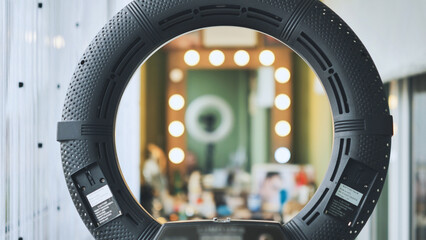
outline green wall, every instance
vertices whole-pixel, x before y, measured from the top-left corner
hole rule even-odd
[[[146,105],[146,113],[145,111],[146,119],[146,144],[152,143],[157,145],[163,149],[165,149],[166,143],[166,114],[165,110],[166,104],[166,82],[167,78],[166,71],[164,71],[166,64],[166,54],[160,50],[150,57],[146,64],[146,73],[145,71],[146,80],[145,91],[141,97],[145,97],[144,101]]]
[[[232,132],[223,140],[215,144],[214,159],[214,168],[224,168],[230,164],[229,160],[230,154],[235,152],[240,148],[244,148],[247,156],[249,133],[249,125],[248,108],[249,76],[247,71],[237,70],[189,70],[187,80],[187,106],[189,106],[194,99],[203,95],[212,94],[222,98],[231,106],[234,114],[234,126]],[[207,145],[195,139],[189,134],[187,134],[187,144],[188,150],[196,154],[200,167],[205,167],[206,151]],[[247,164],[243,167],[247,168]]]

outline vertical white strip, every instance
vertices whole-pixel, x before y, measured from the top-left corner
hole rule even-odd
[[[20,49],[22,45],[24,34],[22,34],[22,27],[17,24],[16,17],[17,13],[16,8],[20,7],[17,2],[11,2],[11,14],[10,47],[10,75],[8,89],[8,100],[7,104],[9,116],[9,129],[10,133],[9,138],[9,142],[10,146],[9,151],[10,173],[9,172],[10,180],[10,196],[11,194],[10,203],[10,239],[18,239],[19,208],[20,204],[19,199],[20,190],[19,185],[19,177],[21,174],[19,167],[20,163],[19,152],[19,139],[20,135],[19,120],[19,108],[18,110],[20,95],[18,89],[18,84],[20,77],[20,71],[16,71],[16,66],[22,66],[22,63],[18,57],[21,54]]]
[[[391,82],[390,95],[394,100],[391,100],[391,113],[394,119],[394,136],[392,140],[392,148],[389,171],[389,197],[389,240],[409,239],[410,233],[410,148],[410,104],[408,82],[407,80],[401,80],[401,82]]]
[[[128,85],[124,93],[119,106],[116,125],[115,134],[116,149],[120,167],[126,182],[134,196],[139,200],[140,186],[140,175],[139,171],[140,155],[140,82],[140,70],[137,70]]]
[[[0,75],[2,79],[0,81],[0,239],[6,239],[6,228],[9,200],[8,202],[9,195],[7,188],[7,184],[8,174],[7,170],[8,160],[6,152],[7,151],[6,130],[6,109],[7,86],[9,79],[7,74],[8,66],[8,46],[9,48],[7,33],[9,22],[8,15],[9,17],[9,1],[0,1],[0,30],[1,28],[0,37]]]
[[[257,106],[264,108],[270,108],[273,106],[275,94],[274,68],[272,67],[262,67],[258,69],[258,76],[257,93],[256,100]]]

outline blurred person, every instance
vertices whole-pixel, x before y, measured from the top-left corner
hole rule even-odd
[[[281,191],[283,188],[283,180],[279,172],[268,172],[261,186],[260,190],[260,194],[262,201],[262,207],[265,211],[274,212],[278,212],[280,208],[281,204]]]

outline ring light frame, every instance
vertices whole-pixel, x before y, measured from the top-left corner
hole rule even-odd
[[[334,121],[334,146],[329,168],[315,195],[302,211],[282,228],[287,239],[305,240],[310,239],[355,239],[370,216],[379,198],[387,173],[393,124],[380,76],[368,52],[356,35],[335,13],[318,0],[137,0],[124,8],[108,22],[88,47],[76,69],[66,96],[62,119],[58,124],[58,139],[61,143],[62,162],[66,180],[72,199],[84,223],[96,239],[154,239],[162,225],[153,219],[139,204],[132,195],[125,182],[120,171],[115,148],[114,132],[115,122],[119,101],[130,78],[139,65],[165,43],[187,32],[212,26],[237,26],[256,30],[274,37],[293,49],[313,68],[322,82],[330,100]],[[102,196],[112,196],[107,200],[108,215],[98,215],[100,210],[93,207]]]

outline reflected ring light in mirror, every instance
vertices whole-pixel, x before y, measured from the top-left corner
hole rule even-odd
[[[185,115],[185,119],[186,127],[188,132],[192,137],[198,141],[205,143],[215,143],[220,141],[228,136],[232,130],[234,122],[234,116],[230,105],[223,99],[217,96],[213,95],[205,95],[197,98],[192,101],[189,105],[186,111]],[[220,123],[217,128],[210,132],[202,128],[200,124],[200,116],[204,110],[214,110],[218,112],[220,116]]]
[[[294,239],[298,240],[317,239],[355,239],[372,213],[382,191],[388,168],[393,123],[390,115],[386,96],[380,76],[367,50],[349,26],[329,8],[317,0],[135,0],[119,12],[106,24],[88,47],[77,66],[67,93],[63,110],[62,121],[58,123],[57,141],[60,141],[64,174],[71,197],[83,222],[96,239],[172,239],[177,237],[181,239],[195,239],[186,235],[204,231],[212,227],[216,230],[217,235],[225,237],[229,229],[241,229],[241,239],[257,239],[265,233],[274,234],[274,239]],[[135,70],[157,50],[172,39],[191,31],[213,26],[235,26],[253,29],[273,37],[290,47],[310,65],[321,81],[329,98],[334,122],[334,139],[332,157],[325,177],[314,196],[301,212],[289,222],[283,225],[267,222],[215,221],[160,224],[149,215],[132,195],[121,174],[118,163],[113,134],[119,101],[128,82]]]

